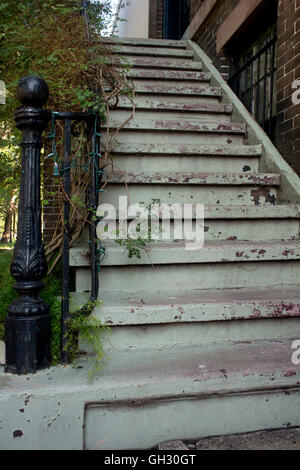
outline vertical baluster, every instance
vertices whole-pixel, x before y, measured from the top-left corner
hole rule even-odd
[[[62,364],[68,363],[68,354],[66,350],[69,315],[69,283],[70,279],[69,272],[69,256],[70,234],[70,226],[69,222],[70,216],[71,179],[71,119],[65,119],[65,129],[64,160],[63,168],[64,180],[64,211],[63,234],[63,251],[62,255],[63,271],[62,294],[62,304],[61,327]]]
[[[261,61],[261,57],[259,54],[257,61],[257,74],[256,93],[256,101],[255,118],[257,122],[259,122],[260,112],[260,73]]]
[[[91,164],[91,170],[90,207],[93,211],[92,213],[93,219],[90,228],[91,252],[91,275],[92,279],[91,294],[90,300],[93,302],[97,300],[98,296],[99,286],[99,277],[97,261],[98,242],[96,242],[97,236],[96,227],[97,229],[97,222],[94,217],[98,205],[99,187],[99,155],[95,154],[93,158],[93,162]],[[93,132],[92,139],[93,145],[93,149],[97,151],[97,129],[95,125]]]
[[[265,52],[264,71],[264,76],[263,95],[263,113],[262,126],[265,130],[266,111],[267,99],[267,78],[268,60],[268,50],[267,48]]]
[[[274,77],[275,63],[275,48],[276,44],[274,41],[271,47],[271,60],[270,81],[270,104],[269,125],[269,129],[268,133],[271,140],[273,136],[272,127],[273,104],[274,86],[274,81],[275,75]]]

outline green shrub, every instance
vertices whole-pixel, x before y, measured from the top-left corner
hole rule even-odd
[[[4,324],[8,305],[17,297],[17,293],[13,289],[12,287],[15,281],[10,274],[10,266],[12,255],[12,249],[0,249],[0,311],[0,340],[4,340]]]

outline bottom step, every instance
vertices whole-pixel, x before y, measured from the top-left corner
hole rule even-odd
[[[79,367],[57,367],[24,377],[0,373],[0,449],[106,449],[147,449],[167,440],[180,439],[197,439],[202,437],[300,425],[300,366],[292,363],[292,339],[283,341],[258,341],[254,342],[213,344],[161,351],[155,349],[136,352],[112,351],[108,362],[91,383],[88,378],[90,363],[88,358],[80,362]]]

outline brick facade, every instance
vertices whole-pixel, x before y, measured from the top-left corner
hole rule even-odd
[[[199,45],[208,55],[211,58],[215,65],[221,73],[226,81],[229,77],[229,60],[224,53],[217,54],[216,48],[217,32],[219,28],[223,23],[224,19],[231,13],[240,0],[223,0],[217,2],[204,22],[202,26],[192,39],[199,44]],[[196,11],[200,7],[208,0],[191,0],[191,19],[193,18],[192,13]]]
[[[300,0],[278,0],[277,25],[278,33],[277,56],[277,71],[276,84],[277,94],[276,98],[277,118],[276,144],[280,152],[296,172],[300,175],[300,104],[293,104],[292,96],[295,91],[292,86],[294,81],[300,79]],[[218,55],[217,50],[217,32],[225,20],[241,0],[219,0],[192,39],[200,45],[210,57],[225,79],[228,79],[230,48],[224,48]],[[249,38],[259,27],[263,28],[266,16],[262,14],[262,19],[248,24],[246,33]],[[199,8],[204,6],[205,1],[208,5],[211,0],[191,0],[191,20]],[[267,13],[271,4],[269,0],[265,0],[262,5]],[[245,34],[238,39],[243,45]]]
[[[278,32],[277,85],[277,114],[278,125],[277,132],[277,145],[279,150],[285,157],[288,162],[300,176],[300,104],[293,104],[292,99],[292,95],[295,91],[292,86],[294,81],[300,79],[300,0],[279,0],[278,7]]]
[[[44,164],[44,200],[47,200],[47,204],[43,205],[43,239],[46,244],[50,242],[54,233],[59,215],[59,211],[58,206],[55,201],[56,197],[58,193],[58,185],[57,176],[56,179],[53,175],[53,159],[45,159]]]

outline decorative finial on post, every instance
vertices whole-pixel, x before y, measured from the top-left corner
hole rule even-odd
[[[17,98],[23,106],[31,106],[41,108],[46,104],[49,96],[49,89],[47,84],[44,80],[39,77],[33,76],[28,76],[21,79],[18,85],[17,94]]]
[[[50,321],[49,306],[37,295],[44,286],[42,280],[47,272],[47,263],[41,233],[40,169],[40,154],[42,146],[41,133],[46,129],[51,118],[51,114],[41,108],[46,104],[49,94],[49,88],[44,80],[35,76],[30,76],[22,79],[18,84],[17,96],[22,105],[15,113],[16,127],[22,131],[23,137],[21,144],[22,152],[21,177],[17,240],[11,265],[11,274],[17,282],[13,286],[20,296],[8,307],[5,336],[6,350],[6,372],[21,374],[33,373],[40,369],[48,367],[50,363]]]

